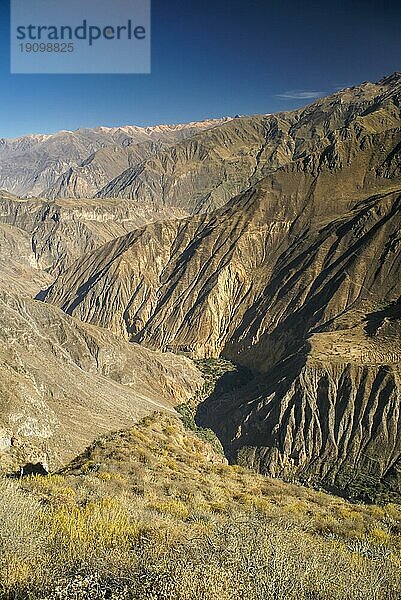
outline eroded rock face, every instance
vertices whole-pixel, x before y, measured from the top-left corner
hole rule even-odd
[[[376,84],[367,84],[324,99],[297,113],[276,117],[282,120],[258,155],[258,182],[216,211],[181,221],[152,224],[111,242],[84,257],[62,274],[46,298],[79,319],[108,328],[122,337],[156,348],[187,352],[199,357],[221,355],[254,370],[255,378],[246,387],[228,397],[213,398],[200,409],[199,418],[203,425],[212,426],[222,439],[228,452],[263,472],[321,482],[339,489],[390,484],[400,492],[398,476],[400,381],[400,335],[398,308],[401,296],[401,182],[396,162],[401,138],[400,95],[401,77],[397,75]],[[273,169],[268,152],[284,145],[286,149]],[[202,142],[209,136],[219,136],[233,125],[229,123],[202,135]],[[198,159],[189,152],[184,166],[192,174]],[[243,138],[251,137],[247,120]],[[188,150],[192,138],[179,146]],[[284,121],[288,131],[283,137]],[[206,152],[199,144],[197,152]]]
[[[317,483],[343,493],[372,499],[380,492],[400,494],[401,480],[399,459],[401,440],[401,418],[400,411],[401,389],[401,303],[359,319],[357,325],[341,330],[341,323],[336,323],[334,330],[312,334],[299,352],[280,361],[267,373],[260,376],[244,388],[229,396],[209,399],[201,407],[198,416],[200,423],[211,423],[233,458],[265,474]],[[372,322],[378,325],[372,329]]]
[[[296,175],[299,187],[296,194],[275,189],[278,179],[259,186],[211,217],[203,217],[179,222],[157,223],[111,242],[78,262],[63,274],[49,292],[48,299],[82,320],[106,327],[127,338],[166,350],[187,351],[197,356],[217,356],[221,353],[236,362],[241,362],[261,371],[266,370],[307,335],[308,331],[356,305],[370,309],[372,302],[390,302],[396,300],[401,291],[398,284],[399,260],[400,192],[391,192],[355,201],[355,208],[328,222],[325,215],[319,215],[311,228],[308,214],[319,209],[311,205],[313,178]],[[287,185],[289,180],[285,173],[281,181]],[[341,186],[341,173],[337,181]]]
[[[189,360],[169,354],[161,354],[122,341],[106,331],[87,325],[69,317],[56,308],[27,298],[18,297],[2,292],[0,298],[0,465],[3,471],[13,472],[19,467],[29,462],[46,464],[51,469],[59,467],[87,446],[97,435],[128,426],[144,415],[159,409],[172,411],[175,404],[188,401],[202,384],[201,375]]]
[[[17,227],[0,223],[0,289],[5,290],[18,292],[19,294],[33,296],[40,292],[40,290],[49,285],[53,282],[53,278],[41,269],[32,248],[30,235]]]
[[[32,259],[40,269],[47,272],[55,277],[84,254],[92,251],[110,240],[115,239],[147,223],[173,217],[182,218],[187,214],[178,209],[155,208],[154,206],[115,199],[110,200],[68,199],[56,201],[49,201],[42,199],[22,199],[0,192],[0,222],[18,227],[31,247]],[[48,278],[47,284],[42,285],[40,289],[46,289],[52,280]]]

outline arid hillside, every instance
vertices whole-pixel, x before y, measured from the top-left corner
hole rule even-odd
[[[2,292],[0,296],[0,470],[10,473],[29,463],[39,463],[52,470],[60,467],[82,450],[97,436],[130,425],[143,416],[157,409],[173,413],[173,406],[190,400],[202,385],[202,376],[189,360],[170,354],[150,351],[135,344],[129,344],[106,331],[83,323],[66,315],[56,308],[31,299]]]
[[[204,436],[205,432],[188,430],[175,415],[154,413],[128,429],[100,437],[58,474],[28,477],[16,482],[0,480],[0,510],[2,551],[0,555],[0,598],[63,600],[73,597],[79,600],[151,600],[158,598],[181,600],[229,600],[235,596],[251,600],[309,600],[314,597],[324,600],[394,600],[401,591],[400,547],[401,515],[398,505],[375,506],[351,503],[329,494],[258,475],[242,467],[227,465],[224,458]]]
[[[104,244],[148,223],[174,218],[180,219],[188,216],[186,212],[176,209],[136,203],[128,200],[88,199],[75,199],[49,200],[42,198],[22,199],[0,190],[0,223],[18,228],[30,242],[33,257],[40,269],[55,277],[84,254]],[[42,290],[47,286],[41,285]]]
[[[261,120],[269,124],[269,133],[259,152],[252,176],[241,180],[242,191],[215,211],[182,220],[147,225],[84,255],[59,277],[45,298],[81,320],[110,329],[118,335],[152,348],[186,353],[194,357],[223,357],[251,369],[255,377],[242,389],[223,397],[212,397],[199,408],[199,421],[215,428],[232,460],[242,460],[263,472],[324,483],[338,490],[389,487],[396,492],[400,490],[397,463],[399,454],[400,352],[399,306],[401,295],[400,229],[401,175],[399,167],[401,135],[401,75],[395,74],[378,83],[347,89],[293,113],[235,120],[198,135],[211,144],[200,162],[188,152],[184,163],[192,174],[208,162],[223,138],[230,147],[232,127],[247,148],[253,148],[255,127]],[[175,147],[186,148],[195,142],[196,135]],[[174,154],[173,171],[182,161],[182,154]],[[183,208],[189,197],[182,187],[180,195]],[[286,154],[280,151],[272,163],[273,152],[285,146]]]
[[[212,120],[176,125],[159,125],[152,127],[125,126],[119,127],[100,127],[93,129],[64,130],[53,134],[36,134],[10,139],[0,139],[0,187],[16,195],[32,197],[45,195],[49,198],[62,197],[91,197],[112,179],[129,167],[142,161],[165,145],[172,144],[203,129],[211,128],[229,119]]]

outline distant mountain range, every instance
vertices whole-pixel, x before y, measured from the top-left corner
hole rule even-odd
[[[20,196],[44,196],[49,198],[64,197],[92,197],[111,181],[131,166],[139,163],[149,156],[163,148],[197,132],[231,120],[227,118],[178,125],[160,125],[152,127],[127,126],[110,128],[100,127],[93,129],[79,129],[75,131],[62,131],[52,134],[36,134],[10,139],[0,139],[0,188]]]

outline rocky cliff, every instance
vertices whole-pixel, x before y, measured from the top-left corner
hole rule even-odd
[[[50,285],[53,281],[53,277],[41,269],[31,246],[31,236],[25,231],[10,225],[0,223],[0,290],[16,291],[20,295],[34,296],[39,293],[41,289]]]
[[[123,200],[107,200],[67,199],[55,201],[49,201],[45,199],[21,199],[0,191],[0,222],[6,225],[11,225],[23,231],[30,242],[33,258],[37,263],[39,268],[55,276],[84,254],[149,222],[175,217],[180,218],[187,214],[179,209],[156,208],[150,205],[135,203]]]
[[[343,330],[344,324],[337,323],[334,330],[311,334],[299,350],[278,362],[265,374],[257,376],[247,386],[228,395],[212,396],[199,409],[198,419],[201,424],[212,425],[227,449],[231,459],[265,474],[323,485],[333,491],[369,500],[398,497],[401,489],[400,451],[401,347],[401,318],[400,303],[358,318],[353,326]]]

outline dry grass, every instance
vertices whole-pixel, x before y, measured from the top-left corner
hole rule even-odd
[[[131,598],[141,600],[223,600],[231,598],[274,600],[393,600],[401,596],[401,509],[398,505],[373,506],[354,504],[324,493],[262,477],[238,467],[227,466],[212,446],[186,430],[177,418],[155,414],[131,429],[99,440],[60,474],[1,483],[0,584],[1,598]]]

